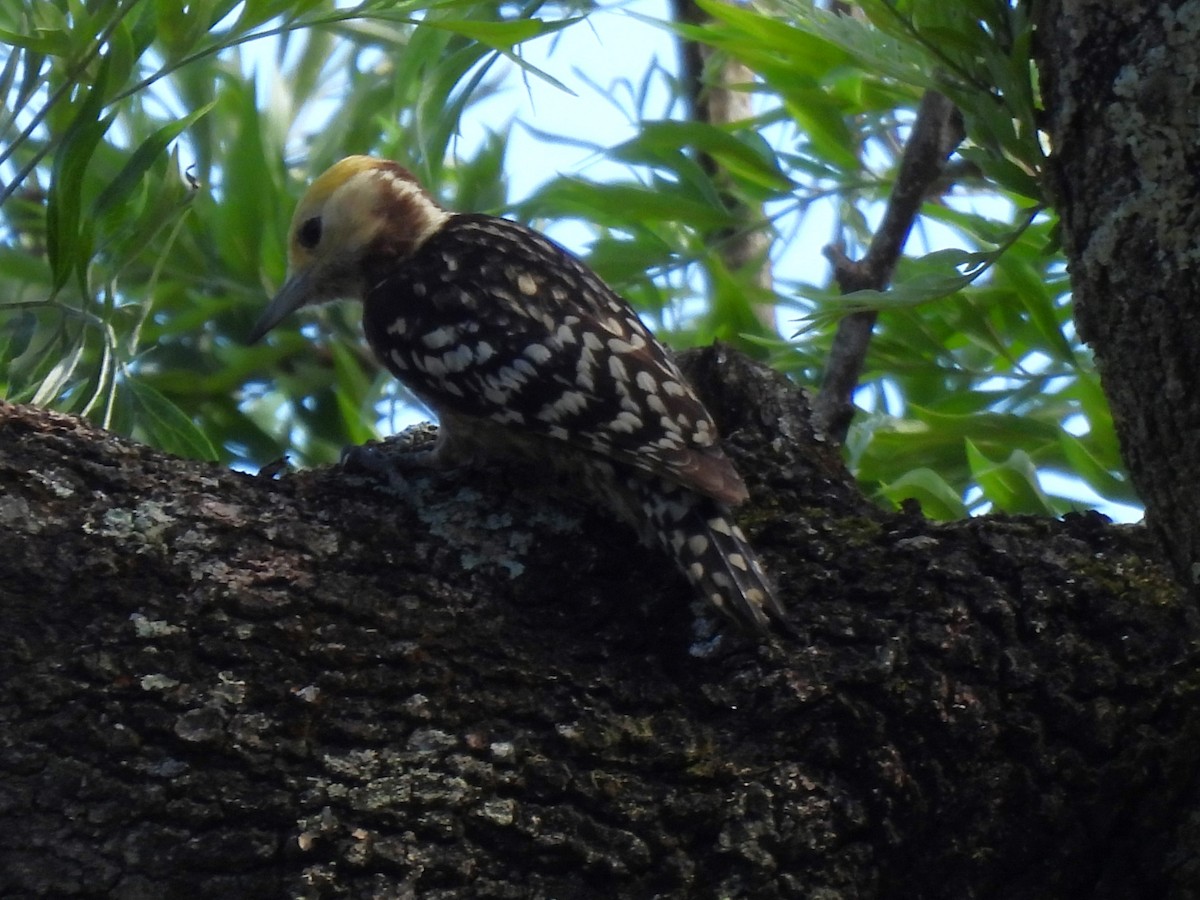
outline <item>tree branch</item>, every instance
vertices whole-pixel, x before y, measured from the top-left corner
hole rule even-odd
[[[929,89],[923,97],[900,163],[899,171],[881,223],[863,259],[852,261],[838,247],[828,246],[824,252],[833,265],[835,278],[843,294],[866,289],[881,291],[887,287],[919,211],[930,190],[943,174],[946,160],[964,137],[960,116],[952,103],[942,94]],[[821,387],[813,405],[814,422],[819,431],[839,443],[843,442],[854,412],[853,394],[859,383],[877,314],[874,309],[846,314],[841,320],[834,338]]]
[[[66,416],[0,403],[0,896],[371,897],[896,897],[1015,900],[1167,896],[1164,884],[1200,860],[1195,843],[1173,842],[1174,826],[1192,812],[1199,696],[1196,616],[1158,569],[1143,532],[1079,515],[1066,521],[985,519],[942,526],[873,508],[852,486],[833,449],[813,435],[802,398],[785,378],[720,347],[686,357],[689,376],[715,414],[755,499],[741,515],[807,638],[805,644],[759,644],[690,611],[687,583],[606,521],[538,491],[541,473],[459,472],[375,480],[327,468],[269,480],[166,457]]]

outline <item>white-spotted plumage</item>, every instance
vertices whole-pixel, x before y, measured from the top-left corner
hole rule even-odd
[[[439,416],[440,431],[432,463],[453,465],[494,456],[519,456],[551,463],[664,548],[706,599],[741,623],[760,628],[786,619],[754,553],[730,515],[730,507],[746,499],[746,487],[720,446],[715,425],[672,359],[627,304],[576,258],[531,228],[497,217],[446,212],[401,166],[367,157],[347,157],[318,178],[298,205],[290,232],[288,281],[255,328],[254,341],[299,306],[343,297],[363,300],[366,338],[382,362]]]

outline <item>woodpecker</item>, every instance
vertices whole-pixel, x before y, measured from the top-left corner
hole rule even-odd
[[[631,307],[575,256],[534,230],[504,218],[447,211],[400,164],[365,156],[351,156],[335,164],[314,181],[295,210],[289,233],[287,279],[248,337],[252,344],[299,307],[339,299],[361,299],[365,337],[381,362],[438,416],[438,438],[421,462],[432,467],[452,467],[498,459],[520,459],[550,466],[670,555],[703,598],[744,627],[767,631],[772,623],[788,631],[785,612],[730,509],[748,498],[744,482],[721,447],[715,423],[664,346],[656,340]]]

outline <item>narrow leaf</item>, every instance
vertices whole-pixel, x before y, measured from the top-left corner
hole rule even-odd
[[[1119,477],[1104,465],[1100,461],[1079,438],[1063,430],[1060,436],[1061,449],[1077,475],[1102,496],[1108,499],[1128,503],[1138,503],[1139,499],[1127,477]]]
[[[93,216],[98,218],[119,202],[124,202],[136,189],[141,179],[158,157],[179,134],[212,109],[216,100],[161,128],[145,139],[131,155],[122,169],[96,199],[93,205]]]
[[[100,63],[95,81],[86,99],[78,111],[55,156],[47,202],[47,252],[54,277],[55,291],[65,284],[78,261],[82,186],[85,172],[98,144],[115,118],[115,112],[101,118],[110,59],[106,56]]]
[[[46,406],[54,401],[69,382],[85,352],[85,342],[81,334],[77,339],[74,347],[71,352],[54,366],[42,381],[38,389],[30,401],[31,405],[38,406]]]
[[[929,468],[919,468],[906,473],[880,489],[883,495],[897,505],[908,499],[915,499],[920,503],[923,513],[931,519],[946,521],[966,518],[968,511],[958,492],[938,474]]]
[[[1036,469],[1029,455],[1021,450],[1015,450],[1003,462],[996,462],[986,457],[969,438],[965,443],[966,453],[971,470],[984,495],[1000,511],[1015,514],[1055,515],[1055,510],[1038,483]]]
[[[213,446],[204,433],[177,406],[151,386],[134,378],[126,378],[123,384],[125,398],[130,401],[133,425],[142,430],[153,445],[169,453],[185,458],[216,461],[218,456]]]

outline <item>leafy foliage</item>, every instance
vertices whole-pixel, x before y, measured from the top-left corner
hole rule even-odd
[[[1011,512],[1061,513],[1081,504],[1043,490],[1038,474],[1065,472],[1111,502],[1137,504],[1136,496],[1124,475],[1112,424],[1089,353],[1073,334],[1065,264],[1056,244],[1057,221],[1043,197],[1028,3],[987,0],[950,4],[927,0],[860,0],[856,15],[838,15],[801,0],[770,3],[773,19],[713,0],[701,0],[718,25],[688,32],[744,59],[763,79],[763,90],[781,101],[795,129],[777,145],[797,148],[779,155],[799,199],[835,196],[840,204],[838,234],[851,258],[864,250],[872,235],[869,223],[893,185],[904,131],[926,89],[937,89],[951,98],[963,114],[968,137],[950,165],[960,176],[944,196],[929,199],[919,229],[930,252],[901,261],[892,290],[841,297],[810,283],[781,284],[780,304],[799,313],[799,340],[770,342],[775,363],[807,383],[817,382],[838,316],[865,306],[881,310],[858,399],[872,411],[858,416],[848,440],[851,463],[860,479],[886,501],[920,498],[928,514],[948,518],[989,507]]]
[[[1072,504],[1039,485],[1039,473],[1062,470],[1113,501],[1134,502],[1094,370],[1070,323],[1069,287],[1055,243],[1056,222],[1043,199],[1027,1],[860,0],[854,15],[836,15],[804,0],[775,0],[756,7],[702,0],[710,23],[662,26],[741,60],[756,74],[757,117],[727,128],[650,111],[653,82],[681,90],[673,76],[649,64],[641,85],[600,85],[579,103],[623,101],[637,132],[627,140],[586,144],[625,173],[602,179],[556,176],[518,204],[507,195],[504,128],[467,147],[456,139],[477,108],[513,76],[556,84],[553,66],[541,72],[524,59],[523,45],[589,23],[592,3],[372,2],[340,7],[329,0],[217,0],[183,5],[146,0],[86,5],[70,0],[31,4],[0,0],[0,172],[0,389],[8,397],[73,411],[182,455],[256,465],[289,450],[305,465],[334,458],[344,445],[374,436],[373,424],[410,400],[363,349],[352,307],[325,306],[252,348],[241,342],[286,266],[283,241],[291,208],[308,178],[347,152],[370,152],[404,161],[452,207],[515,215],[543,227],[578,219],[592,231],[589,261],[675,345],[729,339],[815,385],[840,313],[866,304],[882,310],[848,447],[850,463],[883,503],[917,497],[931,516],[954,517],[988,506],[1011,511],[1059,512]],[[906,127],[925,89],[941,89],[962,109],[970,139],[955,159],[957,181],[927,203],[921,228],[926,250],[900,264],[893,291],[842,298],[813,283],[794,261],[815,258],[810,222],[830,208],[847,253],[860,252],[893,181]],[[732,270],[719,251],[747,227],[772,234],[777,293],[764,294],[750,267]],[[753,312],[759,303],[776,303],[785,338],[766,332]],[[731,197],[765,212],[756,222],[734,214]],[[701,162],[701,153],[721,167],[720,178]]]

